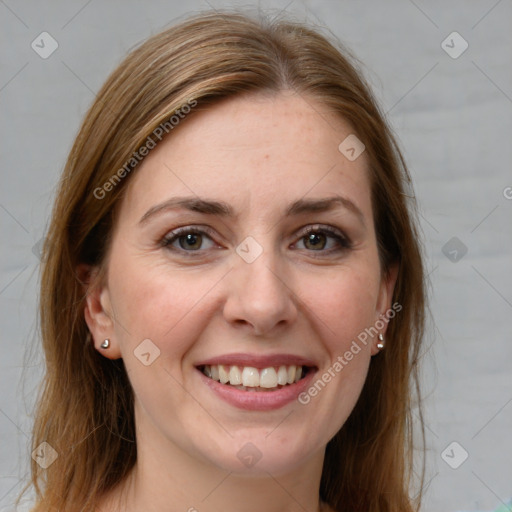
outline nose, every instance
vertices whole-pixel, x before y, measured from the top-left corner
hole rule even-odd
[[[288,282],[282,265],[278,266],[273,256],[264,251],[254,262],[248,263],[241,258],[235,263],[235,267],[229,274],[229,278],[227,297],[223,311],[224,317],[230,324],[247,329],[248,333],[260,336],[270,336],[287,325],[291,325],[297,317],[296,296],[293,291],[293,286]]]

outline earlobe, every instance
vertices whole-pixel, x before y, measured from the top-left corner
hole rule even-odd
[[[119,346],[115,341],[114,323],[112,317],[109,291],[107,286],[97,282],[97,269],[90,269],[86,273],[82,267],[79,271],[82,283],[84,283],[85,291],[84,318],[91,334],[93,344],[96,350],[109,359],[117,359],[121,357]]]
[[[395,285],[397,280],[399,267],[397,263],[390,267],[386,273],[382,276],[377,304],[376,315],[376,321],[375,325],[378,329],[379,333],[376,337],[376,341],[372,348],[372,356],[378,353],[385,348],[385,335],[389,320],[389,312],[392,307],[392,303]]]

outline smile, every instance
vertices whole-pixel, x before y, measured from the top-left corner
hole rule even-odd
[[[266,364],[260,369],[250,366],[217,364],[201,365],[196,367],[196,373],[202,382],[213,396],[239,409],[250,411],[269,411],[278,409],[297,402],[299,395],[310,386],[317,372],[317,368],[313,366],[305,366],[289,364],[275,367]]]
[[[275,391],[292,384],[298,382],[305,377],[310,368],[306,366],[298,365],[282,365],[278,367],[271,366],[261,369],[249,366],[243,366],[217,364],[213,365],[204,365],[198,368],[207,377],[222,384],[228,385],[242,391],[257,392],[268,392]]]

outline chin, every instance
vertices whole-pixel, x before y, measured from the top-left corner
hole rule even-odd
[[[225,443],[219,444],[213,453],[210,449],[205,457],[215,466],[234,474],[256,476],[263,476],[285,474],[298,468],[308,457],[305,444],[297,441],[292,443],[290,436],[283,435],[284,431],[273,439],[267,428],[257,432],[252,428],[250,435],[244,435],[240,432],[233,438],[227,439]]]

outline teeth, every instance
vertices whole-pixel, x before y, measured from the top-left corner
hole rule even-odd
[[[303,367],[294,365],[274,367],[269,367],[259,370],[253,367],[243,367],[223,365],[204,365],[203,372],[206,376],[224,384],[229,384],[239,389],[250,391],[260,391],[264,389],[273,389],[298,382],[304,374]]]
[[[238,367],[233,365],[230,369],[229,374],[229,380],[230,384],[235,385],[241,385],[242,383],[242,375]]]
[[[260,377],[259,372],[256,368],[250,367],[244,367],[242,373],[242,385],[248,387],[252,387],[254,388],[260,386]]]
[[[260,381],[259,385],[264,388],[273,388],[277,387],[278,383],[277,375],[276,370],[272,367],[266,368],[261,371],[260,377]]]
[[[288,367],[287,374],[287,383],[290,384],[294,383],[295,379],[296,371],[296,366],[292,365],[293,366]]]
[[[223,384],[225,384],[229,382],[229,368],[227,371],[224,365],[218,365],[219,370],[219,374],[220,382]]]
[[[277,381],[279,385],[286,385],[287,383],[287,378],[288,372],[286,366],[280,366],[277,373]]]

